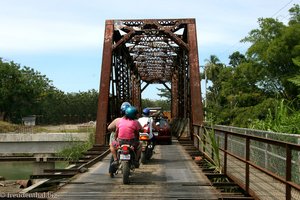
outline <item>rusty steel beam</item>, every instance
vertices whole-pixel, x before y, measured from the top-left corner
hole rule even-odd
[[[132,78],[132,103],[136,108],[137,106],[138,111],[141,112],[141,89],[140,85],[139,81],[140,82],[138,78],[134,76]]]
[[[177,90],[178,90],[177,84],[178,82],[177,73],[176,70],[173,74],[171,84],[171,91],[172,89],[171,96],[171,117],[174,119],[178,117],[178,94]]]
[[[165,28],[157,22],[154,22],[154,24],[155,24],[169,36],[176,44],[180,46],[186,50],[189,50],[189,45],[185,43],[182,39],[177,36],[171,31],[169,29]]]
[[[117,43],[113,45],[113,50],[114,50],[120,46],[125,43],[129,40],[134,36],[135,32],[136,31],[132,30],[131,31],[122,37]]]
[[[109,94],[110,78],[112,59],[112,53],[113,37],[114,25],[113,20],[107,20],[105,26],[105,31],[103,49],[101,75],[99,93],[98,101],[97,118],[96,129],[95,140],[95,144],[100,145],[105,145],[105,138],[107,127],[106,127],[109,102]]]
[[[191,116],[192,124],[197,125],[202,125],[203,123],[203,111],[201,93],[200,77],[199,64],[198,53],[197,40],[196,27],[195,20],[193,23],[189,23],[187,26],[188,43],[190,48],[189,54],[190,72],[190,80],[191,102],[191,107],[193,108],[191,111]]]

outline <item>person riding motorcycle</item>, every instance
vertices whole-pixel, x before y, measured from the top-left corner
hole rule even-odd
[[[147,127],[148,129],[149,127],[149,138],[152,138],[152,142],[154,139],[153,130],[157,130],[159,128],[155,123],[152,117],[150,117],[150,109],[148,108],[144,108],[142,112],[142,118],[141,116],[138,120],[142,127],[143,128]]]
[[[132,105],[128,102],[123,102],[120,108],[120,110],[122,117],[117,118],[110,123],[107,129],[111,132],[110,137],[109,146],[110,144],[110,150],[112,154],[113,158],[113,160],[116,164],[117,160],[117,156],[116,149],[118,144],[116,140],[115,141],[115,136],[116,126],[117,122],[124,116],[125,116],[125,110]]]
[[[116,124],[116,129],[115,138],[119,145],[125,144],[129,144],[133,146],[135,150],[136,154],[135,161],[135,166],[139,168],[139,160],[141,153],[141,151],[139,139],[139,133],[142,128],[139,122],[136,120],[137,116],[137,109],[133,106],[131,106],[125,109],[125,116],[118,120]]]

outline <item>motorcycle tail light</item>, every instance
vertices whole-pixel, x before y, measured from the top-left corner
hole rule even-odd
[[[129,152],[129,147],[127,146],[122,146],[122,150],[123,154],[128,154]]]
[[[139,140],[143,141],[148,140],[149,140],[149,137],[147,136],[140,136]]]

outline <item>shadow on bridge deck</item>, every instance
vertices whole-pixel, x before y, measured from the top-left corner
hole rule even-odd
[[[145,165],[141,165],[139,169],[136,169],[132,176],[130,178],[131,182],[130,185],[123,185],[122,180],[122,174],[118,174],[115,178],[110,178],[108,171],[108,167],[110,158],[110,154],[102,161],[94,165],[87,173],[78,175],[68,184],[55,193],[55,199],[82,199],[139,199],[203,199],[218,199],[218,192],[212,187],[210,182],[191,158],[185,151],[183,147],[175,140],[172,145],[159,145],[155,147],[155,153],[151,161]]]

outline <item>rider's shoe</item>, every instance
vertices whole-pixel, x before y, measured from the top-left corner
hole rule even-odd
[[[134,161],[134,164],[135,168],[139,168],[140,164],[139,161]]]
[[[114,178],[114,173],[109,173],[111,178]]]
[[[115,167],[119,164],[118,160],[114,160],[111,164],[111,166]]]

